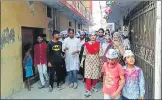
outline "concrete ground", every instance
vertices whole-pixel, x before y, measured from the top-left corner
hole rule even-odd
[[[48,88],[40,89],[38,89],[40,83],[38,82],[33,85],[32,84],[32,88],[31,91],[27,91],[27,89],[24,89],[20,92],[14,95],[13,95],[9,98],[7,99],[103,99],[103,97],[101,93],[101,89],[102,87],[101,83],[98,83],[96,87],[98,90],[98,92],[92,92],[92,96],[91,96],[87,98],[84,96],[85,90],[85,85],[82,81],[78,81],[78,88],[76,89],[69,88],[67,82],[63,85],[62,86],[62,90],[61,90],[56,87],[56,83],[54,84],[54,88],[53,92],[48,92]]]

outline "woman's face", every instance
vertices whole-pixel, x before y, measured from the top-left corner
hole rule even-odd
[[[107,43],[111,42],[109,41],[111,40],[106,38],[105,40]]]
[[[96,39],[96,35],[91,35],[90,37],[91,41],[95,41]]]

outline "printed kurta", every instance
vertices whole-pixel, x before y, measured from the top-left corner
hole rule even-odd
[[[89,54],[86,48],[86,47],[85,45],[83,55],[86,56],[85,61],[85,74],[84,72],[85,78],[94,79],[98,79],[100,74],[101,68],[101,63],[100,56],[102,56],[102,48],[100,43],[100,49],[99,53],[95,54]]]
[[[68,38],[65,39],[63,45],[63,49],[62,47],[63,51],[66,47],[69,48],[69,49],[65,51],[65,56],[66,70],[69,71],[75,70],[79,70],[79,63],[80,65],[79,58],[79,53],[77,53],[74,55],[72,55],[72,51],[73,52],[77,50],[81,51],[80,50],[80,43],[79,39],[75,38],[72,39],[68,37]]]

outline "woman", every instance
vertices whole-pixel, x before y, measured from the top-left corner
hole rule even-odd
[[[105,43],[103,43],[102,48],[103,52],[102,63],[107,62],[106,53],[107,53],[109,49],[113,47],[113,42],[110,37],[111,36],[106,35],[108,36],[105,36]]]
[[[100,71],[101,67],[100,69],[100,56],[102,52],[102,51],[101,47],[102,49],[100,42],[97,42],[96,39],[96,35],[95,33],[91,33],[90,36],[90,41],[85,43],[84,45],[84,49],[83,56],[85,59],[85,70],[84,75],[86,79],[86,91],[85,96],[87,97],[91,96],[90,90],[91,92],[91,86],[92,88],[92,90],[95,92],[97,92],[97,89],[95,88],[97,81],[98,78],[99,80]],[[84,60],[83,58],[82,61]],[[92,82],[92,86],[91,85]]]
[[[123,58],[124,51],[123,47],[122,38],[119,32],[115,32],[113,35],[113,41],[114,45],[113,48],[117,50],[119,55],[118,60],[118,62],[122,65],[124,65],[124,62],[122,58]]]

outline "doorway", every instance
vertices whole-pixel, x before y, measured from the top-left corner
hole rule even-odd
[[[27,27],[23,27],[21,28],[22,32],[21,31],[22,35],[22,61],[25,53],[24,50],[25,49],[23,49],[25,45],[29,43],[33,46],[32,53],[31,55],[34,60],[34,46],[37,42],[37,38],[39,34],[43,34],[43,30],[45,29],[41,28],[35,28]],[[35,83],[38,79],[38,72],[34,66],[33,64],[33,74],[34,74],[32,78],[31,77],[32,81],[31,83]],[[27,80],[26,79],[25,75],[25,71],[23,67],[22,70],[23,68],[23,81]]]

